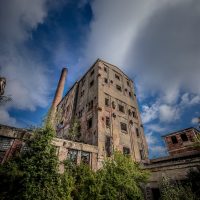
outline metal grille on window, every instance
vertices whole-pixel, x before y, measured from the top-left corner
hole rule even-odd
[[[75,163],[77,162],[77,159],[78,151],[73,149],[69,149],[68,152],[68,159]]]
[[[81,154],[81,161],[86,164],[89,164],[90,162],[90,153],[88,152],[82,151]]]
[[[0,151],[7,151],[11,146],[13,141],[14,140],[10,138],[0,137]]]

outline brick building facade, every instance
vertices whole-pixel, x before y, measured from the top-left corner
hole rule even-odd
[[[73,86],[64,97],[57,106],[57,110],[55,120],[55,125],[58,137],[64,139],[69,139],[69,127],[75,117],[78,120],[80,124],[78,136],[75,139],[75,141],[95,146],[98,148],[97,163],[97,168],[100,168],[105,157],[110,157],[114,150],[119,150],[126,154],[130,154],[133,160],[140,162],[145,162],[148,157],[148,150],[139,111],[135,92],[133,82],[117,67],[104,61],[98,59],[80,80],[73,85]]]

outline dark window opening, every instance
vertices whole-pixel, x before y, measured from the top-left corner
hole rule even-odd
[[[124,106],[123,106],[119,104],[118,106],[119,110],[119,111],[124,113],[125,111],[124,110]]]
[[[161,197],[159,188],[153,188],[151,189],[152,191],[152,195],[154,200],[160,200],[160,195]]]
[[[84,95],[84,91],[85,90],[81,91],[81,97]]]
[[[89,111],[93,109],[93,100],[91,100],[88,104],[88,111]]]
[[[123,154],[125,155],[129,155],[130,153],[130,149],[126,147],[123,147]]]
[[[108,79],[106,78],[104,78],[104,82],[107,83],[108,83]]]
[[[104,71],[107,72],[107,68],[105,67],[104,66]]]
[[[112,153],[111,148],[111,137],[107,136],[106,135],[105,146],[106,154],[109,158],[110,157]]]
[[[130,86],[129,81],[127,81],[127,85]]]
[[[188,138],[186,134],[184,133],[183,133],[179,136],[181,136],[182,141],[188,141]]]
[[[106,127],[110,127],[110,118],[108,117],[106,117]]]
[[[82,151],[81,154],[81,161],[85,164],[90,164],[90,153],[88,152]]]
[[[141,160],[144,160],[144,154],[143,150],[140,150],[140,154]]]
[[[87,121],[87,125],[88,129],[92,128],[92,118],[91,118]]]
[[[117,85],[116,86],[117,90],[122,91],[122,90],[121,86]]]
[[[129,96],[132,97],[131,91],[130,93],[129,91]]]
[[[133,110],[132,114],[134,118],[137,118],[136,112],[134,111]]]
[[[138,138],[140,136],[139,131],[138,127],[137,129],[136,127],[136,134]]]
[[[115,78],[119,80],[120,80],[120,79],[119,75],[115,74]]]
[[[108,106],[109,106],[109,99],[107,98],[105,98],[105,105]]]
[[[73,162],[76,163],[77,163],[77,159],[78,151],[73,149],[69,149],[68,152],[68,159]]]
[[[122,122],[120,123],[121,127],[121,130],[127,132],[127,124],[126,124]]]
[[[90,87],[92,87],[94,85],[94,81],[93,79],[90,83]]]
[[[111,84],[113,83],[112,79],[111,82],[110,80]]]
[[[92,70],[90,74],[91,77],[94,73],[94,70]]]
[[[172,136],[171,139],[173,144],[179,143],[178,142],[178,141],[176,137],[177,136]]]

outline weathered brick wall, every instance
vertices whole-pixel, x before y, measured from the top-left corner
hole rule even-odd
[[[198,151],[194,146],[194,144],[195,138],[197,133],[198,135],[198,131],[196,129],[192,128],[181,131],[173,133],[164,137],[168,150],[170,155],[175,155],[182,154],[188,152],[192,153]],[[186,134],[188,140],[187,141],[183,141],[182,137],[181,139],[181,134]],[[172,137],[176,137],[177,143],[173,143],[172,138]]]

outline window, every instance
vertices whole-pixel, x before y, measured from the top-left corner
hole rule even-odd
[[[94,73],[94,70],[92,70],[90,74],[91,77]]]
[[[90,153],[88,152],[82,151],[81,154],[81,161],[85,164],[90,164]]]
[[[125,111],[124,110],[124,106],[123,106],[119,104],[118,106],[119,110],[119,111],[124,113]]]
[[[104,71],[107,72],[107,68],[105,67],[104,66]]]
[[[178,142],[178,141],[176,137],[177,136],[172,136],[171,139],[173,144],[179,143]]]
[[[130,149],[126,147],[123,147],[123,154],[125,155],[129,155],[130,153]]]
[[[132,97],[131,91],[130,93],[129,91],[129,96]]]
[[[75,163],[77,163],[77,159],[78,151],[73,149],[69,149],[68,151],[68,155],[67,156],[69,160]]]
[[[106,127],[110,127],[110,118],[108,117],[106,117]]]
[[[186,134],[187,133],[183,133],[179,136],[181,136],[182,141],[188,141],[188,138]]]
[[[115,73],[115,78],[119,80],[120,80],[120,76],[116,74]]]
[[[132,111],[132,116],[135,118],[137,118],[136,111]]]
[[[112,153],[111,148],[111,137],[107,136],[106,135],[105,144],[106,156],[110,157]]]
[[[90,83],[90,87],[92,87],[94,85],[94,81],[93,79]]]
[[[105,98],[105,105],[108,106],[109,106],[109,99],[107,98]]]
[[[81,97],[84,95],[84,91],[85,90],[81,91]]]
[[[130,86],[130,84],[128,80],[127,82],[127,86]]]
[[[126,124],[122,122],[120,123],[121,127],[121,130],[127,132],[127,124]]]
[[[136,127],[136,134],[138,138],[140,136],[139,131],[138,127],[137,129]]]
[[[108,79],[106,78],[104,78],[104,82],[107,83],[108,83]]]
[[[117,85],[116,84],[116,89],[120,91],[122,91],[122,90],[121,86]]]
[[[140,154],[141,160],[144,160],[144,152],[141,148],[140,150]]]
[[[91,100],[88,105],[88,111],[92,110],[93,106],[93,100]]]
[[[88,129],[92,128],[92,116],[87,122],[87,127]]]

